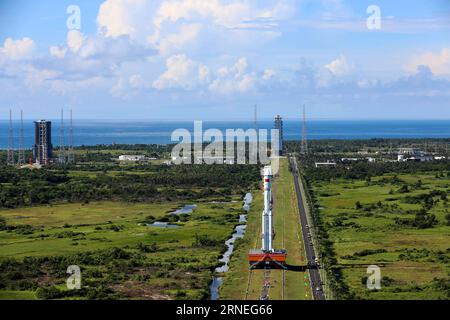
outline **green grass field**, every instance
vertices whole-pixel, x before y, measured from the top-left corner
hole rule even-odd
[[[93,252],[115,248],[122,248],[138,255],[137,245],[141,244],[148,245],[154,244],[157,248],[154,252],[144,252],[144,265],[135,267],[126,265],[127,270],[122,271],[118,261],[114,265],[104,264],[87,265],[80,266],[96,276],[87,276],[86,281],[105,284],[121,298],[146,299],[200,299],[207,293],[207,286],[212,277],[212,271],[216,267],[225,240],[229,237],[238,221],[242,206],[241,201],[218,203],[206,201],[197,203],[198,207],[187,221],[178,223],[179,228],[163,228],[149,227],[141,223],[151,215],[157,220],[183,205],[182,203],[153,203],[145,204],[114,202],[94,202],[87,204],[64,204],[7,210],[1,210],[0,214],[9,226],[32,226],[32,232],[22,233],[16,230],[0,231],[0,263],[9,259],[20,261],[27,257],[44,258],[79,254],[83,252]],[[41,276],[26,280],[35,283],[40,287],[51,286],[61,286],[66,280],[43,268]],[[7,287],[0,291],[0,299],[29,299],[36,298],[33,291]],[[195,245],[196,236],[204,236],[215,241],[213,245]],[[64,275],[65,269],[56,271]],[[110,274],[109,270],[118,270]],[[17,285],[15,281],[8,285]],[[103,280],[97,282],[97,277]]]
[[[421,229],[396,223],[396,219],[414,219],[414,213],[407,210],[418,210],[422,208],[422,203],[407,203],[406,197],[412,197],[427,194],[434,190],[449,194],[450,178],[436,178],[434,173],[417,175],[398,175],[399,179],[410,185],[409,193],[398,192],[400,186],[382,182],[383,178],[392,179],[393,175],[372,178],[372,182],[342,179],[314,184],[313,191],[318,200],[319,209],[337,254],[338,262],[342,268],[344,280],[358,299],[450,299],[448,288],[450,269],[450,229],[445,218],[449,211],[448,202],[443,201],[439,196],[433,197],[433,206],[428,212],[436,216],[437,224],[430,228]],[[382,278],[382,290],[370,291],[366,288],[366,266],[375,264],[380,266]],[[422,187],[414,188],[410,186],[422,180]],[[447,283],[447,287],[440,285],[436,279],[441,279]],[[358,200],[363,208],[355,208]]]

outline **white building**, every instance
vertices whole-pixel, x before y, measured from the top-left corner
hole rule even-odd
[[[119,161],[126,162],[138,162],[147,160],[147,158],[145,156],[141,155],[122,155],[120,156],[119,157]]]
[[[334,162],[326,161],[328,162],[321,162],[323,163],[319,162],[315,163],[315,167],[317,168],[322,167],[336,167],[337,164]]]

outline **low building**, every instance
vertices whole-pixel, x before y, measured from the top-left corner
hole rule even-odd
[[[198,157],[196,158],[197,162],[196,163],[215,164],[226,164],[231,165],[235,164],[235,160],[234,157],[229,157],[213,156],[209,157],[203,156],[202,157]]]
[[[334,162],[326,161],[328,162],[319,162],[315,163],[315,167],[317,168],[322,167],[336,167],[337,164]]]
[[[122,155],[120,156],[119,157],[119,161],[124,162],[139,162],[149,160],[145,157],[147,156],[139,155]]]
[[[400,154],[399,153],[397,162],[426,162],[435,160],[435,158],[431,156],[423,155],[405,156],[404,154]]]
[[[406,158],[406,161],[409,162],[425,162],[432,161],[435,159],[431,156],[412,156],[414,157],[410,157]]]
[[[404,155],[409,155],[413,156],[420,155],[424,155],[425,153],[425,152],[419,149],[415,148],[411,148],[407,147],[409,148],[400,148],[398,153]]]

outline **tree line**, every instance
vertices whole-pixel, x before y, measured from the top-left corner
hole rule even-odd
[[[61,201],[82,202],[102,200],[142,201],[159,200],[196,199],[214,196],[228,196],[239,193],[243,193],[257,184],[260,178],[259,166],[241,165],[230,166],[226,165],[187,165],[185,166],[152,166],[150,171],[135,173],[122,172],[111,174],[106,170],[98,172],[92,175],[79,174],[75,171],[46,169],[37,170],[21,169],[5,166],[0,166],[0,207],[7,208],[51,203]]]

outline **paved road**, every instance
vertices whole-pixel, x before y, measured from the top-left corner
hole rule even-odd
[[[301,227],[304,241],[305,245],[306,255],[308,262],[310,277],[311,285],[313,296],[315,300],[325,300],[325,297],[319,270],[315,262],[316,255],[314,247],[311,242],[312,239],[307,235],[309,235],[308,224],[304,203],[302,199],[302,195],[299,183],[299,173],[296,162],[293,157],[290,157],[290,161],[293,169],[294,183],[297,196],[298,206],[300,213]]]

